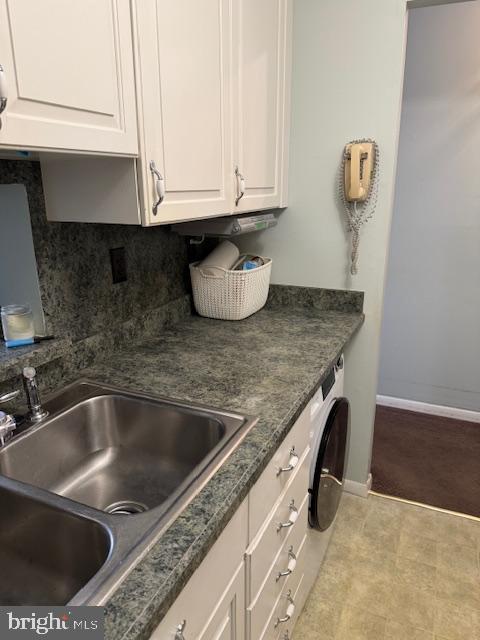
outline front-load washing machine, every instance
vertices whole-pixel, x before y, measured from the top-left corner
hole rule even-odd
[[[350,421],[349,401],[344,396],[344,359],[341,355],[328,374],[311,402],[310,419],[310,444],[312,453],[309,488],[309,526],[307,544],[308,571],[307,582],[310,588],[319,571],[333,531],[333,526],[343,489],[348,452]]]

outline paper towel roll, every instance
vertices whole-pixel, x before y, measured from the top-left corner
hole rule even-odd
[[[239,257],[239,249],[232,242],[225,240],[218,245],[200,264],[199,266],[206,275],[222,275],[222,272],[218,269],[230,269],[237,261]]]

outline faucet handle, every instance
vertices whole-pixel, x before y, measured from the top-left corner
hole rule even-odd
[[[12,416],[0,411],[0,447],[6,444],[11,437],[13,432],[16,428],[16,424],[15,420]]]
[[[48,416],[48,411],[44,410],[41,405],[36,375],[36,371],[34,367],[25,367],[23,370],[23,382],[29,408],[30,411],[29,418],[32,422],[38,422]]]
[[[0,396],[0,404],[6,403],[14,399],[19,395],[20,391],[18,390],[13,390],[15,391],[5,393],[1,395]]]

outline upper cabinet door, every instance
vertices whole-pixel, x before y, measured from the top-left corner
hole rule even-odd
[[[236,194],[234,211],[238,212],[286,206],[287,167],[288,163],[289,104],[291,61],[291,0],[233,0],[233,56],[234,170],[238,168],[234,182]]]
[[[141,192],[144,224],[161,224],[230,213],[231,208],[233,183],[231,177],[231,110],[229,83],[230,55],[230,0],[143,0],[137,3],[138,91],[143,129],[140,133],[140,148]]]
[[[137,155],[137,129],[130,0],[0,0],[0,62],[3,72],[0,82],[0,93],[8,98],[1,117],[0,146],[29,149],[49,149],[124,155]]]

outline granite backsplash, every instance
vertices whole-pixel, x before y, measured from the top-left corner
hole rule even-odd
[[[145,337],[150,330],[156,332],[179,315],[190,313],[187,247],[185,239],[171,232],[165,227],[144,228],[136,226],[47,222],[40,163],[21,160],[0,160],[0,184],[24,184],[27,191],[41,295],[46,321],[47,332],[72,341],[72,349],[58,361],[42,367],[41,383],[44,388],[54,388],[69,371],[87,366],[114,342],[122,339],[134,340],[137,334]],[[110,260],[110,248],[125,247],[128,280],[113,285]],[[11,380],[2,387],[18,384],[18,380]]]
[[[97,333],[113,323],[118,324],[180,297],[188,292],[188,275],[186,241],[164,227],[144,228],[138,226],[47,222],[40,166],[39,162],[0,160],[0,184],[22,183],[27,190],[42,299],[48,330],[55,334],[80,339]],[[127,263],[128,281],[112,284],[112,279],[109,250],[117,247],[125,247]]]
[[[81,370],[101,361],[128,344],[157,339],[162,330],[180,321],[192,312],[188,266],[189,262],[203,257],[213,246],[211,239],[199,246],[189,246],[185,239],[162,227],[144,228],[136,226],[47,222],[39,162],[0,160],[0,184],[22,183],[27,190],[42,301],[48,330],[60,339],[53,343],[48,343],[35,353],[15,351],[19,358],[12,357],[4,347],[0,354],[0,393],[19,387],[22,366],[29,364],[38,368],[41,391],[51,391],[80,376]],[[346,312],[361,313],[363,305],[363,292],[340,291],[281,285],[272,285],[267,305],[288,308],[311,307],[321,311],[333,310]],[[125,246],[128,278],[125,282],[112,284],[110,249]]]

